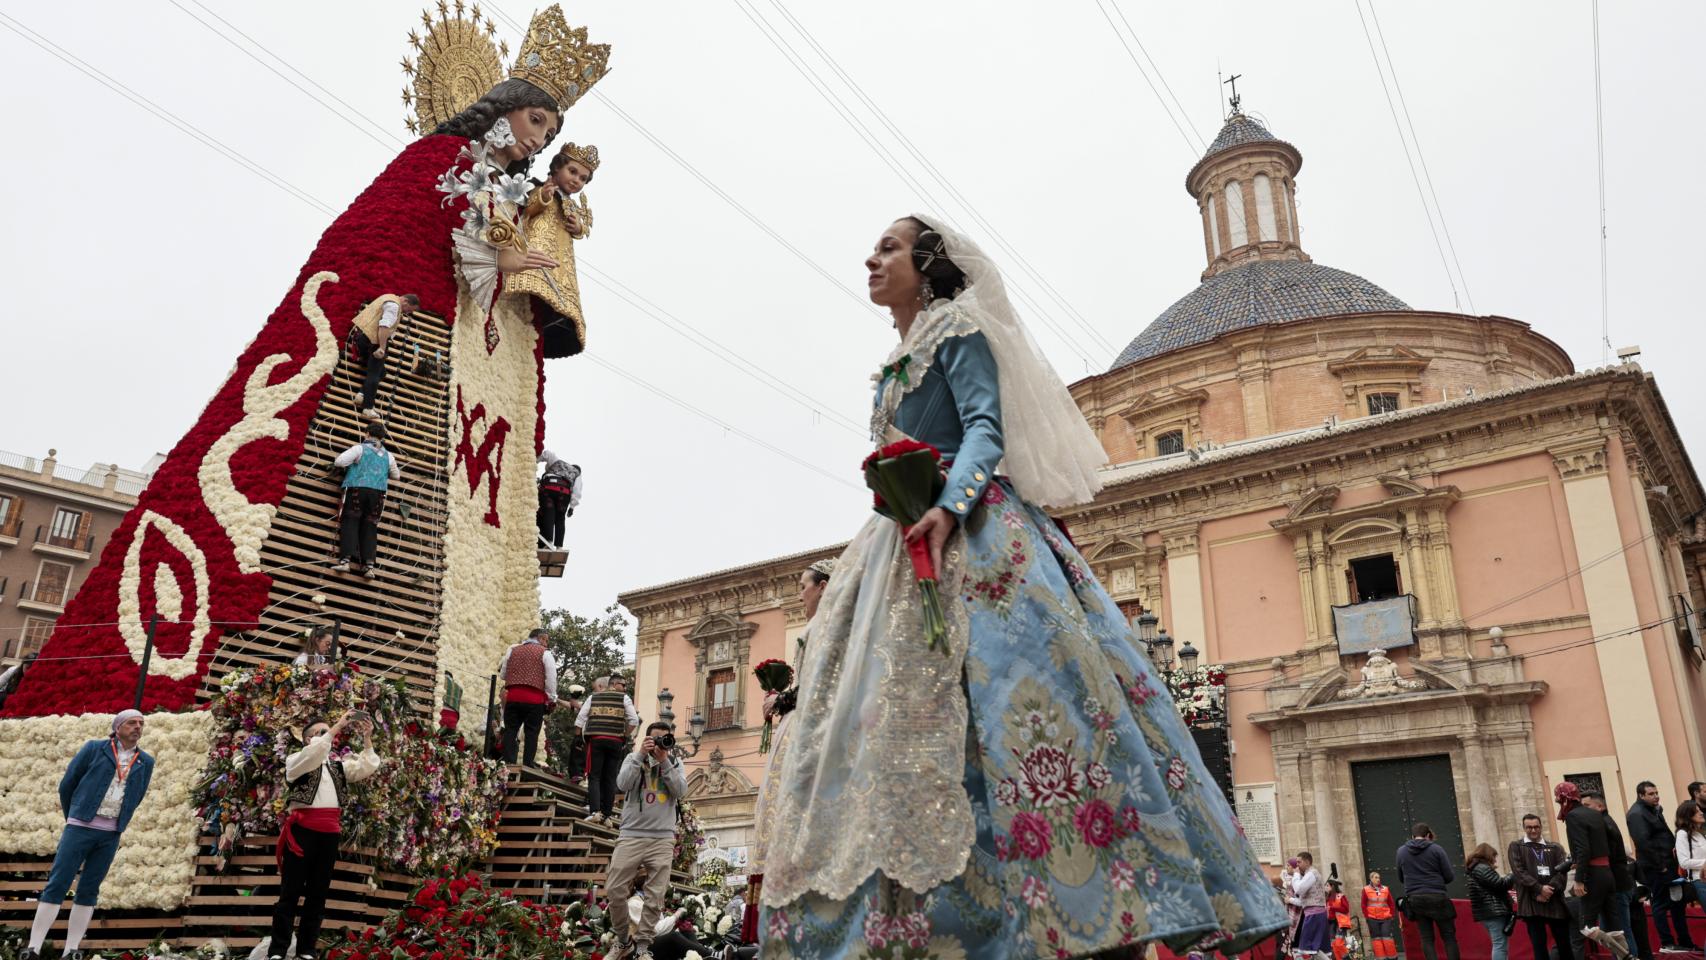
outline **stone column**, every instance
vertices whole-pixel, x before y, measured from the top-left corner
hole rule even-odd
[[[1294,554],[1297,564],[1300,587],[1300,595],[1305,634],[1305,648],[1313,647],[1320,641],[1325,625],[1319,623],[1317,617],[1313,571],[1313,560],[1307,531],[1294,535]]]
[[[1209,649],[1204,608],[1197,524],[1162,531],[1166,559],[1171,619],[1170,632],[1181,647],[1187,639],[1202,652],[1205,662],[1215,662],[1216,652]]]
[[[1322,529],[1316,528],[1309,532],[1311,552],[1314,571],[1315,590],[1313,595],[1319,632],[1317,643],[1325,643],[1333,634],[1332,608],[1335,592],[1335,578],[1329,564],[1329,552]],[[1310,598],[1305,598],[1305,602],[1309,602]]]
[[[1489,780],[1492,772],[1488,761],[1488,757],[1478,733],[1462,737],[1466,779],[1469,785],[1473,841],[1490,843],[1497,849],[1502,847],[1495,807],[1492,786]],[[1472,847],[1471,843],[1466,841],[1465,847]]]
[[[1314,851],[1315,863],[1325,865],[1339,860],[1338,818],[1333,799],[1332,768],[1328,753],[1318,750],[1310,753],[1310,773],[1317,830],[1318,849]]]
[[[1406,510],[1404,514],[1405,528],[1402,541],[1410,579],[1403,585],[1417,596],[1420,618],[1418,626],[1424,628],[1433,626],[1438,622],[1440,614],[1433,599],[1433,592],[1429,587],[1431,572],[1424,546],[1427,536],[1423,518],[1414,510]]]
[[[1625,796],[1634,797],[1634,785],[1645,778],[1658,783],[1675,783],[1654,696],[1653,679],[1635,603],[1633,585],[1617,519],[1607,463],[1606,438],[1598,437],[1550,449],[1563,484],[1582,588],[1586,598],[1593,636],[1605,638],[1594,643]]]

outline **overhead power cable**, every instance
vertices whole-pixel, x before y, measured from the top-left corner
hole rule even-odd
[[[279,189],[328,216],[336,216],[337,211],[231,147],[71,53],[4,12],[0,12],[0,24],[39,48],[83,73],[196,141],[222,155]]]
[[[1608,240],[1604,149],[1602,83],[1598,0],[1592,0],[1592,25],[1595,119],[1596,133],[1596,165],[1598,189],[1600,284],[1602,321],[1602,364],[1609,363],[1612,349],[1609,328],[1608,261],[1607,248]]]
[[[1160,106],[1185,143],[1187,150],[1194,160],[1207,150],[1208,144],[1195,129],[1193,124],[1189,133],[1166,101],[1150,75],[1150,71],[1146,69],[1104,5],[1104,0],[1095,0],[1098,8],[1129,58],[1144,80]],[[1114,9],[1141,50],[1141,42],[1121,11],[1113,0],[1106,0]],[[1172,91],[1152,59],[1149,58],[1151,66],[1171,96]],[[1188,115],[1180,105],[1179,114],[1186,124],[1190,124]],[[1173,96],[1174,105],[1178,104],[1177,97]],[[1193,142],[1192,133],[1197,134]],[[1148,58],[1147,50],[1143,55]]]
[[[1419,138],[1415,131],[1402,90],[1394,62],[1386,43],[1373,0],[1368,0],[1369,12],[1397,93],[1399,105],[1403,112],[1405,124],[1409,131],[1434,208],[1439,217],[1440,225],[1467,302],[1472,313],[1475,309],[1472,295],[1456,251],[1443,210],[1432,181]]]
[[[208,23],[178,0],[168,0],[172,5],[239,51],[337,116],[352,128],[388,151],[393,151],[406,142],[390,133],[389,140],[376,136],[373,131],[340,112],[315,93],[309,90],[257,55]],[[190,0],[209,14],[282,63],[285,62],[256,41],[241,32],[197,0]],[[348,109],[348,104],[340,100]]]
[[[1430,204],[1409,143],[1405,136],[1403,124],[1400,120],[1391,87],[1387,82],[1386,71],[1382,66],[1367,19],[1363,12],[1361,0],[1352,0],[1358,15],[1394,125],[1435,245],[1438,256],[1452,292],[1454,305],[1461,309],[1461,304],[1458,297],[1458,282],[1441,240],[1440,231],[1435,222],[1435,210]],[[1396,83],[1395,71],[1392,79]]]
[[[1021,269],[1035,283],[1074,320],[1077,326],[1101,348],[1111,351],[1115,348],[1047,279],[943,173],[796,16],[780,0],[769,0],[770,4],[913,159]],[[769,20],[757,11],[756,0],[746,0],[753,5],[753,13],[769,27]],[[804,63],[804,58],[783,38],[782,43]]]

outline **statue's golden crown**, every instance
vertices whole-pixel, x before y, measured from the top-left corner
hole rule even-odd
[[[561,110],[566,111],[608,72],[609,45],[589,43],[586,27],[569,27],[559,4],[553,4],[533,17],[509,77],[527,81],[552,96]]]
[[[590,144],[584,146],[569,142],[559,150],[559,154],[571,160],[579,162],[591,172],[596,172],[600,161],[597,147]]]

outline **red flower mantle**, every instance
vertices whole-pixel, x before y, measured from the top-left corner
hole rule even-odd
[[[300,306],[303,284],[318,271],[336,272],[340,281],[323,285],[317,298],[341,344],[361,303],[383,293],[417,292],[425,310],[454,322],[458,296],[450,235],[460,224],[461,199],[445,206],[433,185],[453,165],[464,140],[441,134],[412,143],[327,229],[292,286],[189,432],[176,444],[140,499],[109,540],[98,564],[70,603],[24,685],[5,703],[5,716],[38,716],[74,711],[115,711],[132,705],[139,669],[117,628],[120,577],[143,510],[151,510],[179,524],[206,555],[212,629],[202,644],[195,674],[176,681],[160,676],[149,677],[143,709],[181,710],[191,705],[211,653],[225,634],[252,624],[266,605],[271,577],[240,573],[230,540],[204,503],[197,472],[210,447],[243,418],[243,390],[250,373],[269,355],[283,353],[292,357],[272,372],[270,383],[285,380],[313,355],[316,340]],[[279,503],[330,378],[323,378],[280,415],[289,426],[286,440],[259,439],[243,447],[229,462],[235,486],[252,502]],[[142,571],[167,563],[192,596],[190,563],[151,529],[141,547]],[[189,647],[190,625],[161,623],[156,640],[158,655],[183,656]],[[152,576],[143,575],[140,590],[144,623],[156,609]]]

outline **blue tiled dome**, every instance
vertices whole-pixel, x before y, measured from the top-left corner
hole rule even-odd
[[[1192,179],[1211,159],[1224,152],[1238,146],[1253,143],[1272,143],[1293,154],[1296,166],[1301,168],[1301,154],[1293,145],[1276,137],[1259,122],[1241,113],[1236,113],[1229,117],[1208,149],[1186,175],[1187,191]]]
[[[1317,264],[1283,259],[1246,263],[1215,275],[1173,304],[1142,331],[1115,359],[1110,370],[1190,345],[1206,342],[1232,331],[1255,326],[1337,314],[1409,310],[1408,305],[1363,277]]]

